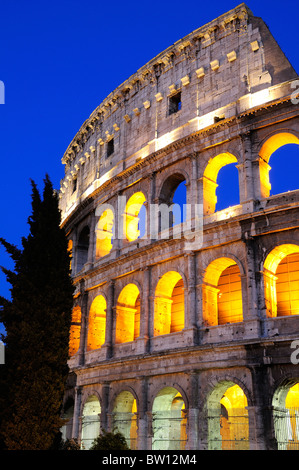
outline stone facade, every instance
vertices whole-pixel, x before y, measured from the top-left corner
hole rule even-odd
[[[277,270],[282,261],[299,253],[299,191],[294,191],[272,196],[269,160],[275,149],[288,144],[299,144],[298,104],[294,94],[299,84],[297,75],[262,20],[256,17],[242,4],[180,40],[145,65],[109,95],[84,123],[64,154],[65,176],[61,182],[60,201],[64,226],[68,234],[72,251],[72,272],[76,288],[71,339],[70,378],[65,398],[65,414],[69,419],[64,435],[79,438],[87,447],[100,428],[111,430],[116,427],[123,432],[133,449],[198,449],[223,448],[223,441],[231,448],[274,449],[288,446],[281,437],[276,410],[282,408],[288,391],[299,382],[298,365],[291,358],[295,341],[299,339],[299,311],[294,307],[286,314],[280,314],[276,292]],[[171,203],[176,188],[184,181],[186,186],[186,203],[192,210],[188,226],[194,238],[187,238],[182,222],[178,237],[171,227],[166,238],[152,230],[151,206]],[[239,204],[217,212],[217,178],[220,168],[232,163],[237,166],[239,178]],[[232,404],[227,391],[237,385],[247,405],[242,406],[242,430],[224,439],[224,426],[232,430],[232,419],[223,399]],[[232,308],[232,289],[225,305],[221,303],[222,290],[219,283],[225,270],[233,278],[232,266],[238,274],[235,282],[240,294]],[[147,235],[139,238],[136,228],[141,207],[146,208],[145,225]],[[126,204],[132,196],[136,211],[130,214]],[[196,207],[201,210],[200,225],[196,225]],[[236,316],[228,317],[228,303]],[[128,237],[129,228],[137,236]]]

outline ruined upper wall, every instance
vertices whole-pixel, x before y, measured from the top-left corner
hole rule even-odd
[[[62,161],[65,166],[65,177],[61,183],[61,207],[64,215],[69,214],[79,197],[83,199],[110,178],[169,143],[213,124],[216,120],[236,116],[241,112],[261,103],[259,92],[270,89],[277,84],[294,79],[296,73],[261,19],[254,17],[244,3],[234,9],[196,30],[184,38],[178,41],[145,65],[109,95],[95,110],[82,126],[66,151]],[[174,101],[180,92],[180,105],[174,113],[169,112]],[[261,98],[268,101],[286,92],[282,86],[281,91]]]

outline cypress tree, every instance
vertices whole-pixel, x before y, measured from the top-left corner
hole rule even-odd
[[[14,261],[14,272],[2,268],[11,286],[11,300],[0,299],[0,321],[5,325],[5,364],[0,367],[0,434],[3,448],[10,450],[45,450],[50,449],[63,423],[60,416],[65,384],[68,373],[68,350],[74,288],[70,274],[70,255],[68,251],[66,234],[60,225],[61,219],[57,195],[48,176],[46,175],[42,199],[35,184],[32,180],[32,213],[28,220],[30,229],[28,237],[22,239],[22,248],[20,249],[1,238],[0,241]]]

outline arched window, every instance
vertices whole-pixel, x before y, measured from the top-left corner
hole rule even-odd
[[[72,357],[78,352],[80,343],[81,323],[81,309],[78,305],[73,308],[72,315],[70,332],[69,345],[69,356]]]
[[[119,344],[133,341],[140,336],[140,293],[138,288],[135,284],[131,283],[123,288],[118,298],[116,309],[116,335],[115,342]]]
[[[267,257],[264,264],[264,281],[265,297],[267,316],[272,317],[294,315],[299,315],[299,246],[291,244],[285,244],[279,246],[272,250]]]
[[[278,176],[273,187],[272,194],[277,194],[278,192],[286,191],[293,189],[299,189],[298,187],[278,186],[282,183],[285,184],[292,179],[290,174],[287,178],[283,178],[283,173],[286,168],[285,163],[287,153],[290,152],[290,144],[297,144],[296,152],[298,156],[299,151],[298,150],[299,139],[294,134],[287,132],[280,132],[270,137],[263,145],[259,153],[260,158],[259,161],[260,177],[261,197],[266,198],[270,196],[271,188],[270,178],[271,172],[270,173],[271,168],[269,164],[270,158],[272,164],[272,154],[273,156],[273,162],[278,169]],[[286,146],[284,150],[284,157],[281,162],[277,161],[276,152],[278,157],[281,152],[277,152],[280,148]],[[296,173],[296,166],[299,162],[296,162],[296,165],[292,164],[293,168],[291,174]],[[274,179],[275,177],[275,172],[273,167]],[[293,150],[291,150],[292,154]]]
[[[222,257],[215,260],[208,266],[205,272],[203,286],[203,315],[204,323],[211,326],[229,323],[234,323],[243,321],[242,294],[240,270],[234,259]]]
[[[63,441],[65,441],[72,438],[72,427],[73,423],[74,407],[74,403],[73,399],[69,399],[65,405],[63,410],[62,419],[66,421],[65,422],[63,426],[61,427],[60,432],[61,432]]]
[[[180,331],[184,328],[185,323],[184,292],[183,280],[180,274],[174,271],[170,271],[162,276],[158,283],[155,291],[154,324],[154,336],[162,335]]]
[[[92,445],[94,440],[99,436],[100,430],[100,418],[101,408],[100,403],[98,399],[95,395],[91,395],[85,403],[84,406],[82,416],[81,441],[81,449],[88,450]]]
[[[126,239],[130,242],[135,240],[143,236],[145,231],[145,212],[144,203],[146,202],[146,198],[142,192],[136,192],[131,196],[126,205],[124,217],[124,232]],[[141,224],[140,215],[142,215],[142,228]]]
[[[248,405],[246,396],[241,388],[232,382],[224,381],[218,384],[209,395],[207,402],[208,426],[208,446],[209,450],[249,450],[249,433],[248,414],[247,407]]]
[[[113,231],[114,219],[114,215],[112,209],[106,209],[102,214],[97,225],[96,234],[96,258],[99,258],[109,254],[112,248]]]
[[[93,301],[90,308],[89,317],[88,333],[87,344],[87,351],[91,350],[98,349],[103,345],[105,341],[106,325],[106,301],[103,295],[98,295]]]
[[[90,239],[90,230],[88,226],[85,226],[82,230],[79,236],[77,248],[77,271],[79,272],[83,267],[88,260],[89,241]]]
[[[180,224],[186,220],[186,209],[187,199],[186,182],[185,177],[179,173],[175,173],[166,179],[162,186],[159,197],[159,213],[157,214],[159,218],[158,223],[158,231],[168,230],[172,226]]]
[[[233,155],[227,152],[226,153],[222,153],[210,159],[205,169],[203,176],[203,214],[206,215],[213,214],[217,206],[217,210],[230,206],[229,198],[227,204],[225,202],[225,197],[230,198],[229,193],[227,190],[222,199],[221,205],[218,209],[217,205],[217,201],[216,190],[218,186],[218,174],[222,168],[233,163],[237,163],[237,158]],[[233,186],[231,180],[226,182],[226,187],[231,193]],[[238,179],[236,182],[234,179],[233,184],[238,186]],[[236,203],[240,202],[234,200]]]
[[[299,450],[299,381],[294,379],[288,380],[275,391],[273,398],[273,415],[275,436],[278,444],[278,450]]]
[[[128,446],[131,450],[137,450],[137,432],[138,428],[137,423],[137,405],[136,400],[131,392],[127,391],[122,391],[117,397],[114,404],[113,413],[113,430],[121,433],[125,438],[127,442]]]
[[[187,437],[186,428],[187,430],[187,416],[185,412],[185,404],[181,394],[174,387],[165,387],[158,393],[153,402],[152,415],[152,427],[153,431],[152,444],[152,450],[184,450],[186,445]]]

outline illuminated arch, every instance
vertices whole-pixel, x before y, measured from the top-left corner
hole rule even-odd
[[[101,408],[99,400],[96,395],[90,395],[84,405],[82,415],[81,441],[81,448],[87,450],[90,448],[94,440],[99,436],[100,430],[100,418]]]
[[[124,233],[128,241],[133,241],[139,238],[140,236],[139,220],[139,216],[141,209],[146,201],[145,195],[141,192],[135,192],[129,199],[126,205],[124,217]]]
[[[203,283],[203,318],[204,324],[210,326],[243,321],[242,291],[239,267],[234,259],[226,257],[222,257],[217,259],[210,263],[205,272]]]
[[[205,169],[203,176],[203,211],[204,215],[208,215],[214,213],[216,208],[217,198],[216,194],[217,182],[217,177],[220,170],[225,166],[233,163],[237,163],[237,158],[229,152],[225,152],[218,155],[210,159]]]
[[[89,315],[88,335],[87,342],[87,351],[98,349],[103,345],[105,341],[106,321],[106,300],[103,295],[98,295],[93,301],[90,308]]]
[[[116,332],[115,343],[124,343],[133,341],[140,335],[140,293],[136,284],[130,283],[123,288],[118,298],[116,309]]]
[[[123,391],[118,394],[114,402],[113,415],[113,425],[114,431],[120,432],[125,438],[130,449],[135,451],[137,448],[137,433],[138,429],[137,422],[137,403],[135,398],[133,394],[129,391]]]
[[[110,209],[106,209],[101,215],[97,225],[96,232],[96,258],[102,257],[110,253],[112,246],[113,231],[114,221],[114,212]]]
[[[81,310],[80,306],[75,306],[73,309],[72,313],[71,324],[69,342],[69,356],[72,357],[78,352],[80,344],[81,322]]]
[[[152,444],[152,450],[184,450],[187,439],[187,416],[185,412],[186,406],[181,394],[175,387],[164,387],[156,396],[153,402],[152,413],[152,427],[153,431]]]
[[[73,243],[72,239],[69,239],[68,241],[67,250],[69,254],[71,259],[70,260],[70,271],[72,268],[72,263],[73,247]]]
[[[264,285],[266,312],[268,317],[273,317],[299,314],[299,246],[294,244],[284,244],[276,247],[269,253],[265,261],[263,273],[264,275]]]
[[[278,450],[299,450],[299,379],[292,379],[290,380],[286,380],[274,393],[272,402],[273,410],[274,431],[278,446]]]
[[[299,144],[299,139],[293,134],[289,132],[280,132],[268,138],[263,144],[259,153],[260,186],[261,190],[261,197],[265,198],[269,197],[271,188],[270,179],[269,173],[271,168],[269,165],[269,161],[271,156],[276,150],[285,145],[290,144]]]
[[[157,284],[155,292],[154,311],[154,336],[172,333],[172,332],[181,331],[184,327],[185,323],[184,292],[184,286],[182,277],[177,271],[169,271],[163,275]]]
[[[209,450],[249,450],[249,425],[247,408],[248,404],[247,398],[241,387],[233,382],[229,381],[222,381],[216,385],[208,397],[207,402],[208,426],[208,446]]]

